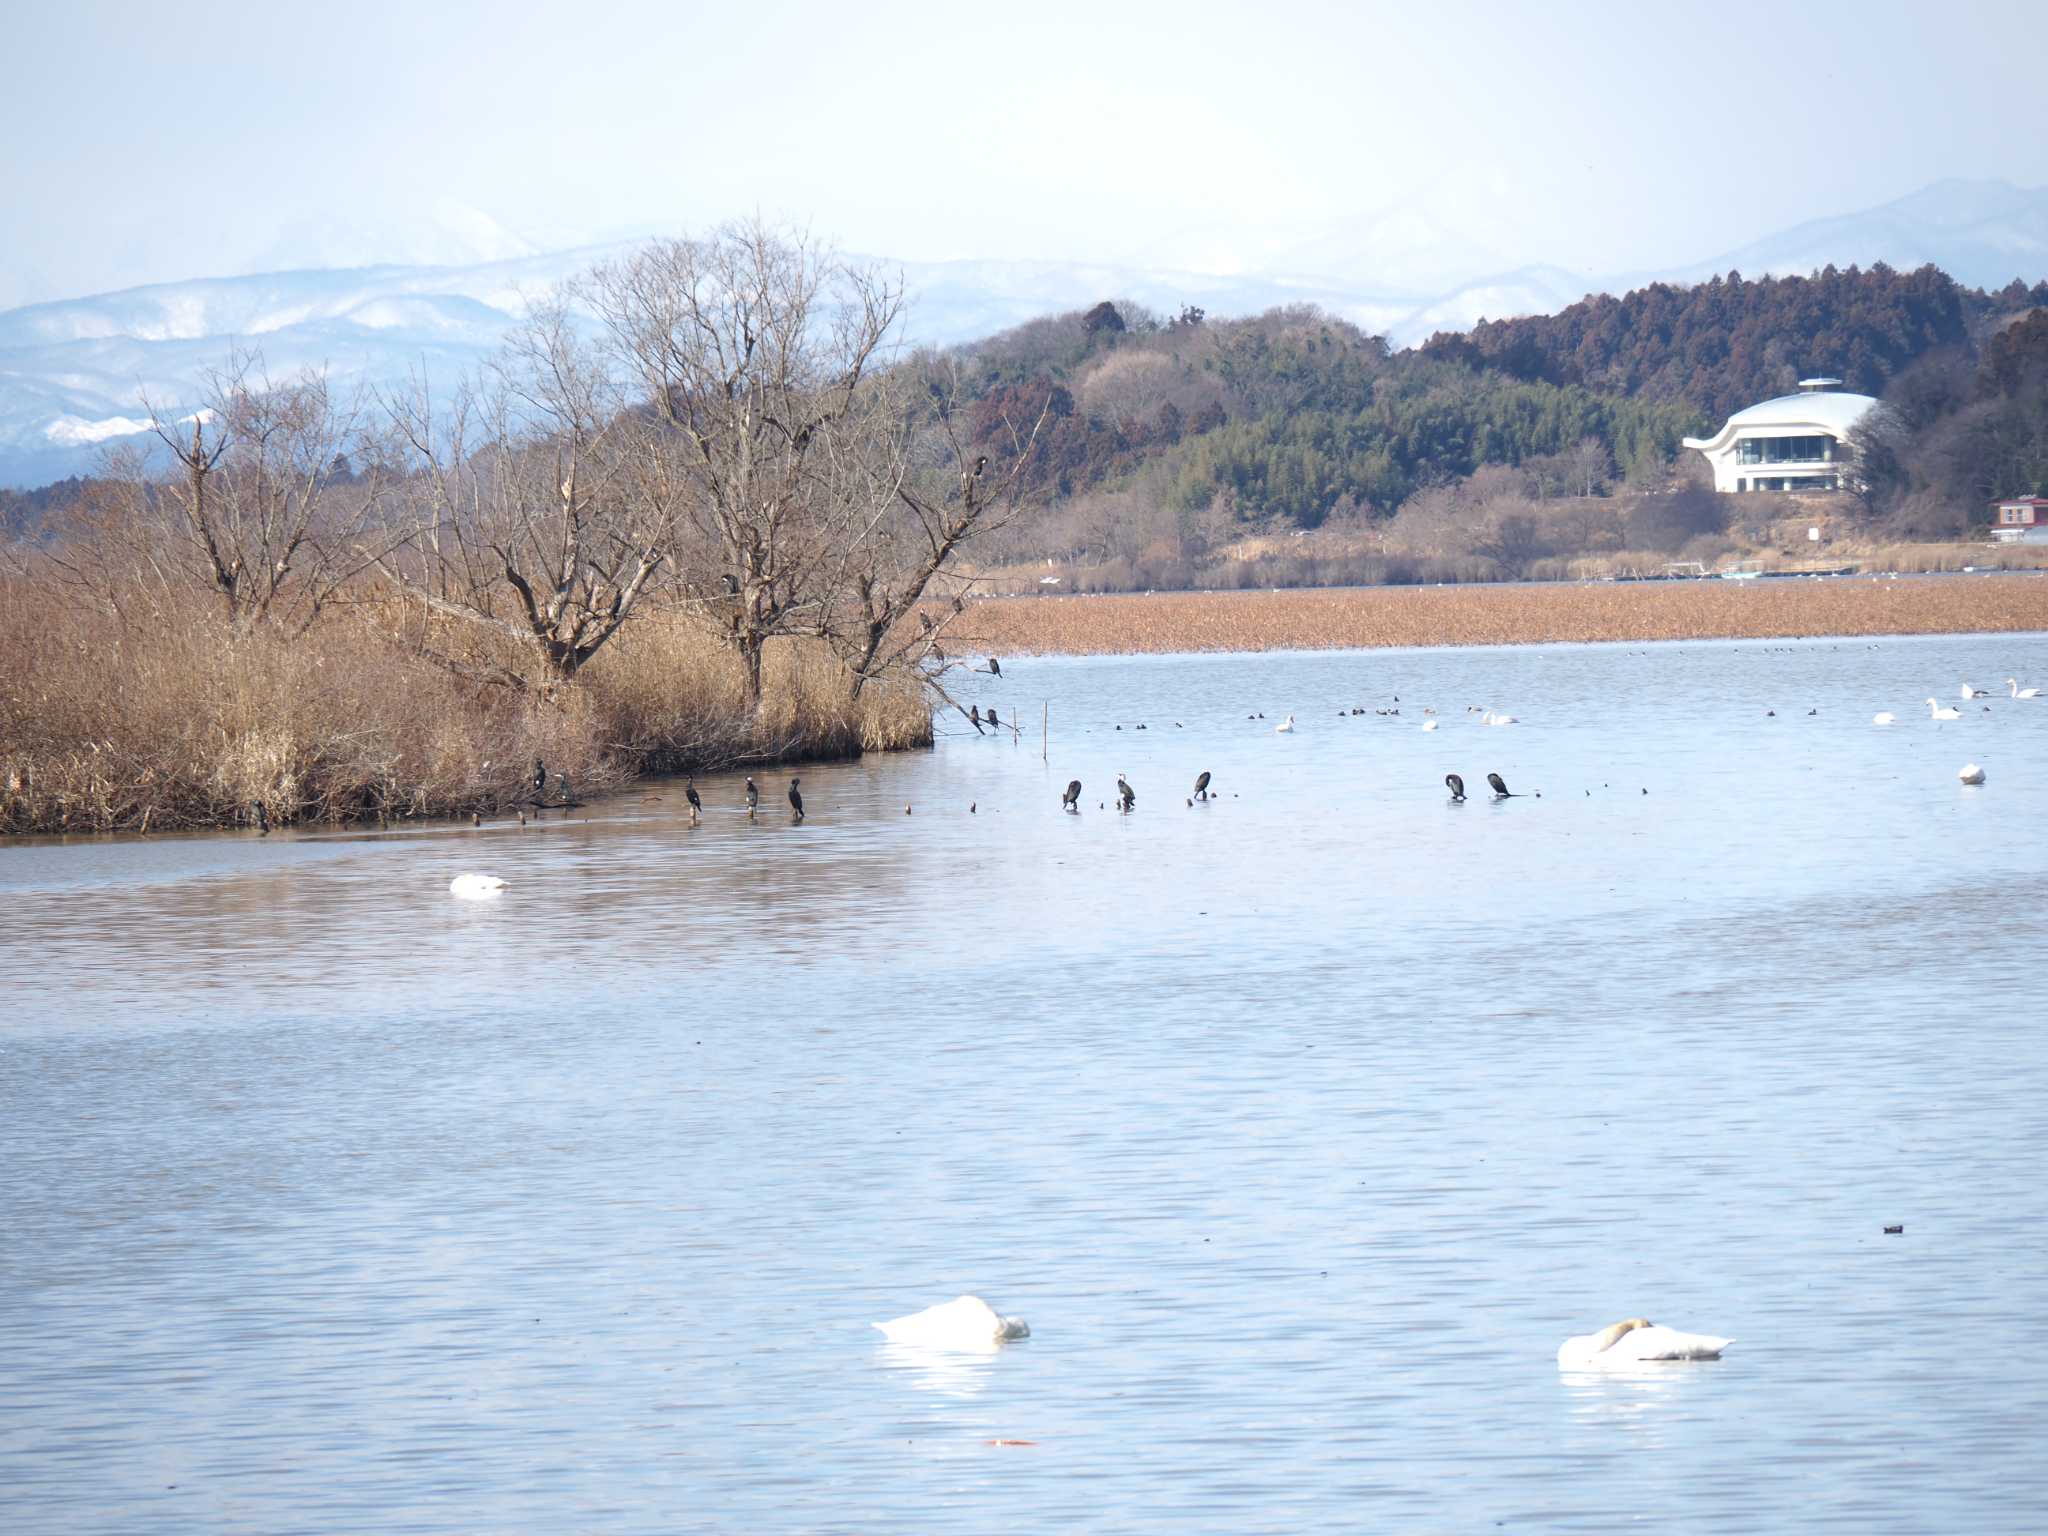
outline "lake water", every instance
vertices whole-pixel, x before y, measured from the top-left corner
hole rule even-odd
[[[2041,941],[2048,904],[2048,701],[1957,700],[1959,681],[2048,680],[2048,636],[1013,662],[966,695],[1030,724],[1022,742],[945,724],[936,751],[802,770],[810,821],[790,826],[777,772],[751,825],[732,777],[705,781],[702,827],[666,785],[533,826],[21,844],[0,848],[6,999],[0,1027],[0,1521],[9,1532],[944,1531],[1662,1530],[2037,1531],[2047,1526],[2048,1076]],[[1559,1373],[1557,1343],[1631,1314],[1739,1340],[1722,1361],[1600,1377]],[[899,1350],[868,1325],[971,1291],[1031,1321],[1032,1337],[989,1357]],[[472,869],[510,882],[497,900],[452,900],[447,880]],[[1140,795],[1135,815],[1113,810],[1120,769]],[[1467,706],[1510,709],[1522,723],[1489,729]],[[1490,803],[1488,769],[1527,797]],[[1203,768],[1220,798],[1185,804]]]

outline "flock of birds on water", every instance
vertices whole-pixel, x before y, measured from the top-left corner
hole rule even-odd
[[[548,796],[549,774],[543,761],[536,758],[528,806],[535,810],[572,809],[583,803],[574,799],[566,773],[555,774],[555,796]],[[489,897],[505,890],[507,883],[501,877],[466,872],[450,880],[450,893],[465,898]],[[1500,727],[1521,723],[1515,715],[1475,704],[1467,709],[1483,726]],[[792,824],[803,824],[806,815],[799,776],[792,776],[786,790]],[[1211,802],[1212,772],[1205,770],[1198,774],[1186,805]],[[693,825],[701,820],[704,805],[692,775],[685,777],[684,791]],[[1115,796],[1119,811],[1134,812],[1138,795],[1120,771]],[[1062,811],[1079,815],[1083,783],[1073,778],[1060,796]],[[1926,701],[1934,722],[1961,721],[1963,712],[1931,696]],[[757,820],[761,795],[753,777],[746,776],[742,793],[748,819]],[[1526,797],[1510,790],[1502,774],[1489,771],[1485,776],[1494,801]],[[1444,776],[1451,804],[1464,804],[1468,797],[1464,778],[1455,771]],[[1988,780],[1985,769],[1971,761],[1959,770],[1958,777],[1964,785],[1981,786]],[[2007,678],[2011,701],[2040,699],[2040,687],[2021,687],[2016,678]],[[983,712],[976,704],[971,717],[976,727],[1000,724],[994,707]],[[1994,696],[1963,681],[1958,692],[1969,703]],[[1277,734],[1296,732],[1296,717],[1290,713],[1273,727]],[[1424,707],[1423,731],[1435,731],[1439,725],[1434,707]],[[1873,724],[1890,727],[1898,718],[1892,711],[1882,711],[1873,716]],[[260,802],[254,808],[262,834],[271,830],[267,812]],[[1380,716],[1400,715],[1398,695],[1391,706],[1371,711]],[[1339,711],[1340,717],[1365,715],[1363,706]],[[992,675],[1001,676],[999,661],[990,657],[987,669]],[[1259,722],[1267,717],[1256,711],[1246,719]],[[524,809],[518,812],[519,824],[527,824]],[[472,816],[473,824],[482,826],[481,816]],[[976,813],[979,805],[970,803],[970,814]],[[1542,798],[1540,790],[1527,797]]]

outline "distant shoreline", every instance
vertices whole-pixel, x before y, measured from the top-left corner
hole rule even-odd
[[[977,603],[955,637],[996,654],[1087,655],[1656,641],[1725,638],[1780,639],[2048,631],[2048,574],[2004,574],[1966,577],[1719,580],[1433,587],[1311,588],[1259,592],[1120,594],[986,598]]]

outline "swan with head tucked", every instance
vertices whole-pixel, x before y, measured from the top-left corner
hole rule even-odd
[[[1895,722],[1896,717],[1892,712],[1884,711],[1873,716],[1873,724],[1887,726]]]
[[[1274,729],[1279,733],[1287,733],[1295,730],[1294,717],[1290,714],[1279,724]]]
[[[449,889],[454,896],[467,899],[484,898],[500,894],[507,884],[502,878],[478,873],[463,873],[450,880]]]
[[[1022,1318],[1002,1316],[979,1297],[967,1295],[891,1321],[872,1324],[893,1343],[936,1349],[982,1352],[992,1352],[1011,1341],[1030,1336],[1030,1328]]]
[[[2020,688],[2015,678],[2008,678],[2007,681],[2011,690],[2011,698],[2016,699],[2031,699],[2039,697],[2041,690],[2037,687]]]
[[[1656,1325],[1641,1317],[1615,1323],[1593,1334],[1568,1338],[1557,1352],[1560,1368],[1584,1369],[1658,1362],[1716,1360],[1735,1340],[1685,1332]]]
[[[1983,785],[1986,781],[1986,773],[1982,767],[1974,763],[1969,763],[1959,770],[1959,780],[1966,785]]]
[[[1926,701],[1930,707],[1932,720],[1957,720],[1961,718],[1959,711],[1953,707],[1941,706],[1935,699],[1931,697]]]
[[[1481,723],[1490,726],[1506,726],[1518,723],[1517,718],[1504,712],[1497,712],[1490,709],[1483,713]]]

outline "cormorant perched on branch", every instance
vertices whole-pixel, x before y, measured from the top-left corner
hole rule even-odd
[[[536,799],[544,797],[547,783],[547,776],[543,761],[537,757],[534,763],[534,773],[533,794]]]
[[[787,793],[787,797],[793,811],[793,821],[800,823],[805,819],[804,803],[799,788],[800,779],[792,776]]]
[[[1208,798],[1208,787],[1211,781],[1211,773],[1205,770],[1199,774],[1194,787],[1195,798],[1204,800]]]
[[[253,808],[260,835],[267,836],[272,828],[265,804],[259,800],[253,803]]]
[[[985,718],[988,724],[992,726],[999,726],[1000,724],[995,708],[992,706],[986,713]]]
[[[702,806],[699,793],[695,787],[693,776],[686,775],[685,796],[691,808],[691,819],[693,823],[700,819]]]
[[[570,806],[572,800],[570,789],[570,784],[565,772],[558,772],[556,777],[560,799],[564,807]]]
[[[1488,772],[1487,778],[1496,798],[1508,798],[1513,796],[1507,787],[1503,778],[1496,772]]]
[[[754,817],[758,806],[759,798],[759,790],[750,776],[745,781],[744,792],[747,808],[750,819]]]
[[[1461,776],[1455,773],[1447,774],[1444,781],[1451,791],[1451,798],[1454,803],[1462,803],[1466,799],[1464,782]]]
[[[1077,780],[1070,781],[1062,797],[1062,803],[1063,809],[1078,814],[1078,799],[1082,788],[1081,781]]]
[[[992,656],[989,659],[989,669],[992,675],[1001,676],[1001,671],[998,659]]]
[[[979,728],[982,718],[978,705],[971,705],[969,720]]]
[[[1136,798],[1134,790],[1129,786],[1122,773],[1119,773],[1117,782],[1121,810],[1128,812],[1134,808]]]

